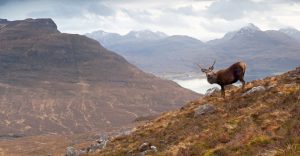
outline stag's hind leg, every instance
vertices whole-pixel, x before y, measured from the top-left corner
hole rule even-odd
[[[242,88],[244,91],[245,87],[245,81],[243,77],[238,80],[242,83]]]

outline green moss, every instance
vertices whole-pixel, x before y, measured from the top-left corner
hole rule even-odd
[[[215,150],[216,149],[210,149],[206,151],[203,156],[214,156]]]
[[[267,136],[261,135],[262,136],[258,136],[254,138],[249,142],[248,146],[265,146],[271,143],[271,139]]]
[[[204,156],[214,156],[219,155],[217,156],[229,155],[227,151],[225,150],[227,149],[221,148],[213,148],[215,149],[210,149],[206,151],[205,152],[203,155]]]

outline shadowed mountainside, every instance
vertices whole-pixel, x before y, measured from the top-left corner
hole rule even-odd
[[[50,19],[28,19],[24,20],[12,21],[0,20],[0,120],[0,136],[5,137],[23,135],[32,135],[50,133],[74,133],[110,127],[126,125],[138,117],[158,113],[179,107],[186,101],[195,98],[199,95],[180,87],[174,82],[159,79],[152,75],[143,72],[134,66],[130,64],[122,57],[104,48],[96,41],[80,35],[60,33],[57,29],[56,24]]]

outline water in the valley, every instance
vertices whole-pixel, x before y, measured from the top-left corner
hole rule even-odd
[[[220,88],[220,86],[216,84],[209,84],[207,81],[207,80],[203,74],[201,77],[202,78],[188,77],[184,77],[184,76],[176,78],[169,78],[173,81],[180,85],[181,87],[192,90],[193,91],[201,94],[205,94],[207,90],[211,88],[216,87]],[[264,78],[264,77],[269,76],[281,74],[281,73],[277,72],[279,73],[271,73],[253,74],[247,74],[245,77],[246,82],[252,81],[252,80]],[[239,82],[232,84],[235,85],[240,85],[242,84],[238,81]]]
[[[172,81],[174,81],[179,84],[179,85],[183,87],[191,90],[201,94],[205,94],[207,90],[214,87],[219,87],[220,89],[220,86],[216,84],[209,84],[207,81],[207,79],[201,79],[195,78],[197,79],[190,79],[182,80],[176,79]]]

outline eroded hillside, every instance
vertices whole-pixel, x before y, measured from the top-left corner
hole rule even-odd
[[[157,114],[161,112],[179,107],[186,101],[198,97],[199,95],[191,91],[182,88],[175,83],[170,81],[160,79],[150,74],[145,73],[129,63],[122,57],[104,48],[96,41],[80,35],[61,33],[57,30],[56,24],[50,19],[28,19],[14,21],[2,20],[0,30],[0,139],[2,138],[53,133],[65,134],[76,133],[121,126],[131,123],[137,117],[146,115]]]
[[[136,128],[130,135],[114,138],[108,142],[106,148],[90,155],[138,155],[148,153],[145,155],[176,155],[180,156],[201,155],[228,155],[232,156],[249,155],[300,155],[300,68],[275,77],[268,77],[262,80],[257,80],[247,84],[245,92],[238,88],[232,88],[226,91],[227,96],[225,100],[220,97],[220,93],[218,92],[204,98],[190,102],[179,110],[166,113],[156,119]]]

